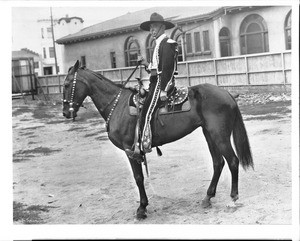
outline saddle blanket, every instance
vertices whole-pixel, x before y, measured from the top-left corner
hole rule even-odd
[[[168,114],[172,113],[177,112],[189,111],[191,108],[190,102],[188,99],[188,87],[176,87],[174,92],[168,97],[167,104],[163,106],[159,107],[158,112],[159,115]],[[138,93],[136,94],[132,94],[132,95],[129,99],[129,107],[130,115],[137,115],[137,109],[136,107],[138,103]],[[140,103],[142,104],[144,99],[140,99]]]

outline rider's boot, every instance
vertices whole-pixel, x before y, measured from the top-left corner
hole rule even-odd
[[[140,148],[139,135],[139,121],[137,121],[137,124],[135,130],[135,135],[133,147],[133,151],[130,149],[125,149],[125,151],[128,157],[137,161],[140,163],[141,162],[143,162],[144,158]]]

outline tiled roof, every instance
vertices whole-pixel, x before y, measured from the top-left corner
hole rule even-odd
[[[88,40],[125,32],[128,31],[135,31],[139,30],[139,26],[142,22],[150,20],[150,16],[154,11],[160,14],[166,19],[178,24],[191,21],[195,21],[197,19],[211,18],[216,13],[223,11],[222,7],[194,7],[156,7],[138,11],[120,16],[91,26],[83,29],[76,33],[61,38],[55,41],[60,44],[64,44]]]
[[[18,51],[12,51],[12,57],[13,59],[22,58],[35,57],[35,56],[39,57],[39,54],[26,48],[22,49]]]

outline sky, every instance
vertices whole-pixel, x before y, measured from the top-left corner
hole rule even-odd
[[[40,29],[37,20],[42,19],[50,19],[50,5],[43,7],[11,7],[12,15],[12,50],[19,50],[22,48],[27,48],[41,54],[41,49],[39,39]],[[129,12],[132,12],[147,8],[149,8],[147,5],[142,7],[52,7],[52,11],[53,19],[58,19],[64,17],[68,14],[69,18],[75,16],[80,17],[84,20],[83,27],[87,27],[104,21],[110,19],[123,15]]]
[[[69,17],[75,16],[80,17],[84,20],[83,27],[87,27],[125,14],[129,12],[133,12],[148,8],[159,6],[173,6],[202,5],[212,5],[211,1],[207,2],[199,0],[195,1],[158,1],[154,0],[150,1],[101,1],[59,1],[55,0],[49,1],[44,1],[19,1],[15,2],[11,1],[8,5],[11,12],[11,32],[12,50],[19,50],[22,48],[27,48],[41,54],[42,50],[39,38],[40,30],[37,20],[40,19],[50,19],[50,6],[52,9],[53,18],[58,19],[66,16],[67,13]],[[0,6],[0,14],[8,12]],[[0,4],[6,5],[4,1],[0,0]],[[217,6],[220,6],[216,3]]]

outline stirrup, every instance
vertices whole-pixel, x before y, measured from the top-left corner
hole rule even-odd
[[[144,161],[144,158],[142,154],[135,152],[129,149],[125,149],[125,152],[129,158],[130,158],[137,161],[139,164]]]

